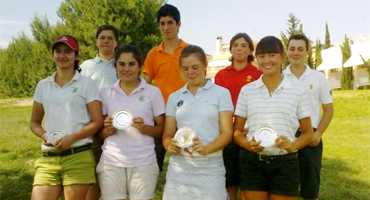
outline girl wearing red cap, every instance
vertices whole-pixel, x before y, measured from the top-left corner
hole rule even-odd
[[[53,55],[57,70],[53,75],[39,82],[34,93],[34,100],[30,124],[31,131],[37,136],[42,139],[42,152],[43,156],[37,160],[35,164],[36,172],[35,174],[31,199],[44,200],[57,199],[63,190],[65,199],[81,200],[85,199],[90,184],[95,183],[95,164],[91,149],[92,135],[98,131],[103,125],[103,119],[101,111],[101,103],[97,87],[92,79],[82,76],[79,74],[78,59],[79,47],[75,38],[67,35],[64,35],[57,38],[51,46]]]

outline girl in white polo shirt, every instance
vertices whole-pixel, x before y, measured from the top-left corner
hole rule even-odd
[[[299,173],[297,155],[297,150],[309,144],[313,135],[310,118],[310,109],[306,94],[299,86],[292,83],[285,77],[281,73],[281,65],[285,56],[282,43],[277,37],[269,36],[262,39],[258,44],[256,50],[256,56],[259,68],[264,73],[258,80],[247,85],[242,88],[238,98],[235,114],[234,130],[235,128],[234,138],[237,144],[243,148],[240,152],[240,187],[244,199],[249,200],[266,200],[270,199],[279,200],[290,200],[297,199],[299,183]],[[249,129],[247,136],[243,135],[244,125],[246,121]],[[302,135],[295,139],[295,133],[299,126],[302,131]]]
[[[163,195],[163,200],[186,200],[190,199],[205,200],[227,200],[227,193],[225,185],[225,169],[222,156],[222,149],[232,140],[232,121],[233,107],[230,92],[226,89],[220,86],[213,84],[211,80],[206,78],[207,61],[204,51],[199,46],[191,45],[184,48],[181,53],[179,63],[180,71],[184,76],[187,83],[184,87],[170,95],[166,108],[166,120],[163,141],[164,146],[171,155],[166,176],[166,183]],[[189,130],[188,128],[194,129],[195,136],[190,147],[180,148],[179,143],[182,139],[177,140],[174,137],[178,129]],[[190,135],[186,137],[191,139]]]
[[[117,47],[115,54],[115,65],[119,79],[116,83],[102,90],[101,95],[103,107],[103,115],[106,116],[104,123],[104,128],[100,133],[101,138],[105,140],[102,148],[103,152],[97,167],[97,173],[103,199],[150,199],[154,198],[154,192],[159,172],[154,147],[154,138],[159,136],[163,133],[165,106],[161,92],[157,87],[147,84],[145,80],[139,76],[142,68],[142,64],[139,51],[135,46],[127,45]],[[121,113],[121,115],[115,115],[115,113]],[[119,118],[123,116],[126,118]]]
[[[56,39],[51,46],[57,70],[53,75],[39,82],[36,88],[34,96],[34,101],[30,123],[30,127],[32,132],[43,139],[42,149],[43,153],[43,157],[37,160],[35,164],[36,170],[31,198],[36,200],[50,200],[57,199],[62,190],[65,199],[76,200],[84,200],[90,184],[95,183],[95,164],[91,149],[92,135],[98,131],[103,125],[103,119],[101,111],[101,104],[97,87],[93,80],[79,74],[78,59],[79,48],[76,39],[67,35],[62,35]],[[42,125],[43,118],[45,129]]]

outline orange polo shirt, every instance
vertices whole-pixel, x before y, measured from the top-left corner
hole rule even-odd
[[[144,69],[143,73],[148,75],[155,80],[155,84],[161,91],[166,104],[168,99],[169,95],[178,90],[185,85],[185,81],[181,78],[179,68],[179,57],[181,50],[185,47],[189,45],[180,39],[180,44],[177,48],[172,55],[165,52],[163,46],[164,42],[149,51],[145,60],[144,65]]]

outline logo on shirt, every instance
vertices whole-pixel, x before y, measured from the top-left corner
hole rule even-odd
[[[138,99],[140,102],[146,101],[145,100],[145,96],[144,95],[140,95]]]
[[[72,93],[76,93],[78,90],[78,88],[77,87],[73,87],[72,89]]]
[[[183,104],[184,103],[183,100],[180,100],[177,104],[178,107],[181,107]]]
[[[311,91],[313,88],[313,84],[310,84],[309,87]]]
[[[249,74],[246,78],[247,83],[248,82],[251,82],[252,78],[251,74],[250,76]]]

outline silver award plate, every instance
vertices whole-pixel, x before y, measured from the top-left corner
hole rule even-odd
[[[132,113],[128,110],[123,109],[119,109],[114,113],[112,117],[113,117],[113,125],[116,129],[120,129],[121,130],[125,129],[130,126],[131,126],[133,117]]]
[[[52,131],[47,133],[46,138],[47,141],[52,144],[55,145],[56,141],[57,141],[61,138],[65,136],[67,136],[67,134],[62,130],[54,130]]]
[[[277,136],[276,132],[272,129],[268,127],[260,127],[255,133],[254,137],[257,142],[261,141],[260,146],[265,147],[270,147],[275,145],[275,141],[277,137]]]
[[[177,146],[181,147],[182,148],[186,148],[192,146],[193,142],[193,139],[196,135],[194,130],[188,127],[182,127],[184,128],[180,128],[176,133],[174,137],[177,141]]]

